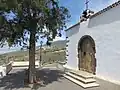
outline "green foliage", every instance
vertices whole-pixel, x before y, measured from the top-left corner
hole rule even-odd
[[[29,78],[29,82],[31,83],[34,81],[36,81],[35,76],[35,69],[34,65],[35,59],[35,43],[41,34],[43,35],[40,37],[47,37],[48,40],[49,41],[53,40],[57,34],[58,31],[63,30],[64,27],[66,27],[65,23],[66,23],[68,17],[69,19],[69,14],[67,8],[60,6],[59,7],[59,2],[56,0],[0,0],[0,39],[0,46],[3,46],[6,41],[11,48],[12,45],[16,45],[18,44],[21,46],[26,46],[28,41],[29,41],[29,70],[30,70],[29,74],[31,77]],[[13,12],[15,16],[13,17],[12,15],[12,19],[9,19],[7,15],[10,15],[10,12]],[[26,35],[27,32],[30,36],[30,38],[29,39]],[[52,45],[48,42],[46,43],[50,45]]]
[[[26,45],[27,41],[29,41],[29,39],[30,38],[26,37],[26,33],[30,34],[31,33],[37,33],[36,38],[39,39],[38,36],[40,36],[42,33],[42,37],[47,37],[48,41],[53,40],[57,34],[57,31],[64,30],[62,29],[66,27],[66,22],[67,22],[69,17],[70,17],[68,10],[68,9],[62,6],[59,6],[59,2],[56,0],[0,0],[0,43],[1,46],[7,41],[9,45],[10,46],[18,44],[22,46],[25,45]],[[11,12],[13,12],[15,15],[15,17],[11,17],[14,19],[9,20],[5,17]],[[50,43],[48,42],[46,43],[50,45]],[[60,34],[59,34],[60,36],[62,35]],[[46,31],[44,30],[47,29]]]

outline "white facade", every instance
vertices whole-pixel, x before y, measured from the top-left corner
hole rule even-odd
[[[71,68],[79,70],[78,69],[78,43],[81,37],[85,35],[89,35],[94,39],[96,48],[96,57],[97,61],[96,72],[96,76],[97,76],[108,79],[120,84],[120,5],[117,6],[101,14],[94,17],[87,21],[85,21],[81,23],[79,23],[74,26],[70,28],[66,31],[66,37],[68,37],[69,42],[66,44],[68,44],[67,51],[68,49],[68,53],[66,54],[70,55],[66,58],[68,59],[67,66],[71,67]]]

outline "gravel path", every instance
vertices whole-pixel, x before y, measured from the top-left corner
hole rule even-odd
[[[97,81],[100,85],[100,87],[96,87],[87,89],[84,89],[81,87],[66,79],[62,76],[62,72],[58,70],[54,69],[56,68],[50,69],[46,69],[48,68],[41,70],[37,73],[38,77],[40,77],[42,83],[41,85],[37,84],[32,85],[28,86],[24,86],[23,84],[25,83],[23,82],[24,76],[24,69],[13,69],[10,74],[2,79],[0,79],[0,90],[120,90],[120,86],[112,83],[101,80],[96,79],[98,80]]]

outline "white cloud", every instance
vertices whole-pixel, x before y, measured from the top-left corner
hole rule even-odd
[[[89,5],[90,9],[91,9],[96,12],[103,9],[104,8],[116,2],[117,1],[119,0],[90,0],[90,4]]]

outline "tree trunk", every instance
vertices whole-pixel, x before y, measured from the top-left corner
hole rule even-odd
[[[31,32],[30,35],[29,48],[29,73],[28,77],[29,79],[29,83],[34,83],[36,80],[36,75],[35,62],[35,32]]]

